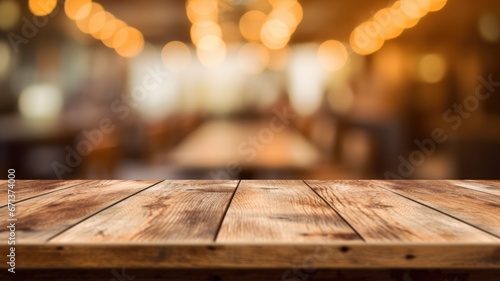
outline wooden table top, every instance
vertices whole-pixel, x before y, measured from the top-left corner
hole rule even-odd
[[[177,147],[168,155],[168,159],[178,167],[202,168],[225,167],[229,164],[252,168],[299,168],[310,167],[320,161],[320,154],[316,147],[307,140],[297,131],[286,126],[280,131],[273,132],[268,122],[246,122],[224,121],[209,121],[202,125],[192,133]]]
[[[120,266],[135,268],[286,268],[311,261],[319,268],[500,268],[500,181],[314,181],[279,180],[265,181],[141,181],[119,180],[91,181],[16,181],[16,262],[18,268],[106,268]],[[6,181],[0,181],[0,216],[8,219]],[[7,227],[0,227],[1,253],[6,253],[9,248],[6,243],[9,233]]]

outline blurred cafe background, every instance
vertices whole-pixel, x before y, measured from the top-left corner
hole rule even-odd
[[[4,179],[9,168],[15,168],[17,178],[34,179],[354,179],[370,178],[413,179],[453,178],[500,179],[500,1],[494,0],[208,0],[58,0],[0,0],[0,171]]]

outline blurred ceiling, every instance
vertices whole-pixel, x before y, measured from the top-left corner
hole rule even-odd
[[[388,0],[301,0],[305,17],[292,37],[292,42],[319,41],[330,39],[347,40],[352,30],[360,23],[368,19],[379,9],[390,6],[394,1]],[[185,6],[185,1],[181,0],[166,1],[162,0],[100,0],[99,2],[108,10],[131,25],[142,31],[148,41],[162,44],[171,40],[190,41],[189,32],[191,25],[186,15]],[[435,13],[430,13],[419,22],[418,27],[407,31],[398,39],[407,42],[424,41],[428,43],[434,40],[461,41],[477,29],[477,21],[482,12],[489,11],[500,12],[500,1],[496,0],[449,0],[444,9]],[[266,9],[271,7],[267,0],[220,0],[221,21],[232,21],[236,24],[243,13],[252,8]]]

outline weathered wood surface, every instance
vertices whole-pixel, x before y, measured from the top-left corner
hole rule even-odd
[[[363,181],[341,181],[337,182],[319,181],[307,181],[307,183],[349,222],[361,235],[368,242],[473,242],[491,242],[500,241],[499,239],[480,230],[450,217],[444,214],[381,188],[374,183]]]
[[[239,181],[166,181],[125,200],[114,206],[77,225],[51,240],[51,243],[76,243],[87,242],[98,243],[103,242],[110,243],[133,242],[164,243],[189,242],[212,242],[217,232],[232,195]]]
[[[310,263],[317,268],[493,268],[500,269],[500,197],[494,193],[499,182],[481,181],[178,181],[92,181],[85,182],[19,181],[16,188],[21,191],[31,186],[33,190],[25,191],[24,200],[16,205],[16,264],[19,269],[36,268],[186,268],[293,268],[297,265]],[[0,230],[0,240],[7,241],[8,229],[3,226]],[[1,219],[8,217],[7,206],[2,206],[0,212]],[[0,252],[7,253],[8,247],[2,242]]]
[[[159,181],[122,181],[112,180],[110,181],[91,181],[87,183],[75,186],[69,189],[64,189],[51,193],[21,202],[16,206],[16,229],[17,243],[21,244],[30,243],[43,243],[52,237],[59,234],[78,223],[122,200],[158,182]],[[6,226],[0,229],[0,241],[6,241],[9,234]],[[3,207],[0,214],[7,216],[7,208]]]
[[[497,183],[492,181],[472,181],[470,180],[466,181],[452,180],[447,181],[458,186],[467,188],[487,193],[494,195],[500,196],[500,184]]]
[[[289,181],[244,181],[240,184],[222,225],[217,242],[226,242],[247,243],[262,242],[285,243],[308,242],[363,241],[344,220],[306,185],[303,181]]]
[[[124,267],[135,268],[168,268],[172,269],[187,268],[292,268],[298,265],[309,264],[317,268],[480,268],[500,268],[500,247],[499,243],[463,244],[441,243],[436,244],[392,243],[382,243],[342,242],[343,243],[315,244],[308,243],[282,244],[263,243],[259,244],[242,244],[238,243],[220,244],[216,243],[162,244],[135,243],[119,244],[59,244],[18,246],[18,268],[102,268]]]
[[[377,183],[382,187],[432,208],[490,233],[500,238],[500,197],[471,189],[461,187],[442,181],[394,181],[380,182]]]
[[[49,180],[45,181],[33,180],[16,180],[14,190],[16,197],[16,202],[20,202],[31,198],[37,196],[39,196],[77,185],[86,182],[82,180],[70,180],[66,181],[60,180]],[[6,186],[8,181],[4,181],[6,182],[0,183],[2,187],[0,190],[0,207],[7,205],[7,194],[8,192]]]

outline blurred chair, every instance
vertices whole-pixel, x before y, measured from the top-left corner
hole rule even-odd
[[[80,171],[83,178],[88,179],[110,179],[115,178],[117,166],[118,166],[122,158],[122,153],[120,143],[120,137],[118,133],[114,132],[113,133],[105,134],[102,141],[93,146],[91,152],[87,155],[83,157],[82,167]]]

